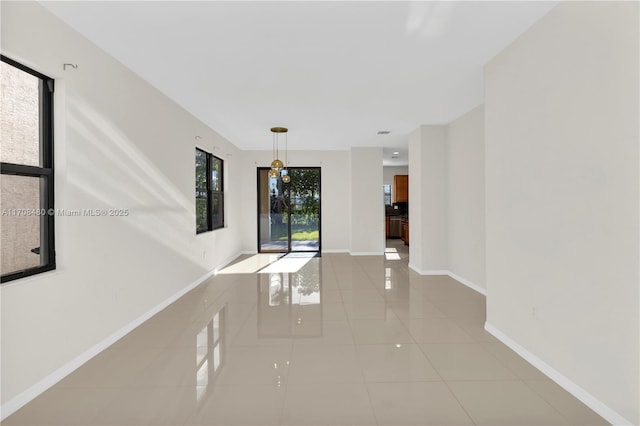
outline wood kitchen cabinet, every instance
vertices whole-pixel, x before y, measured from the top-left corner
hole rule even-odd
[[[409,245],[409,225],[407,217],[402,219],[401,232],[401,238],[405,245]]]
[[[395,203],[408,202],[409,188],[408,175],[394,175],[393,196],[393,202]]]

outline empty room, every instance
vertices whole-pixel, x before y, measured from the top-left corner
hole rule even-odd
[[[638,1],[192,1],[4,1],[0,2],[0,257],[0,423],[6,425],[640,425],[640,38]]]

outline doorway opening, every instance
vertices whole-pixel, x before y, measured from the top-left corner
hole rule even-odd
[[[272,179],[268,175],[270,168],[261,166],[257,170],[257,182],[258,210],[257,214],[258,226],[258,253],[265,253],[313,252],[321,253],[321,200],[320,193],[321,171],[320,167],[291,167],[286,170],[290,178],[290,183],[284,183],[281,176]]]

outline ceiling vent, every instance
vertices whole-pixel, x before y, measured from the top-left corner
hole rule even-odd
[[[382,130],[377,132],[378,135],[386,135],[391,133],[390,131],[386,130]]]

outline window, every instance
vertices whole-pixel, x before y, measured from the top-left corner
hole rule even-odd
[[[205,232],[224,227],[223,160],[204,151],[196,148],[195,152],[196,208],[196,233]]]
[[[384,204],[387,205],[391,205],[391,185],[387,184],[383,185],[384,200]]]
[[[53,80],[4,56],[0,56],[1,91],[0,100],[1,137],[0,152],[0,184],[1,272],[0,282],[5,282],[55,269],[54,230],[53,139],[53,114],[52,107],[54,84]]]

